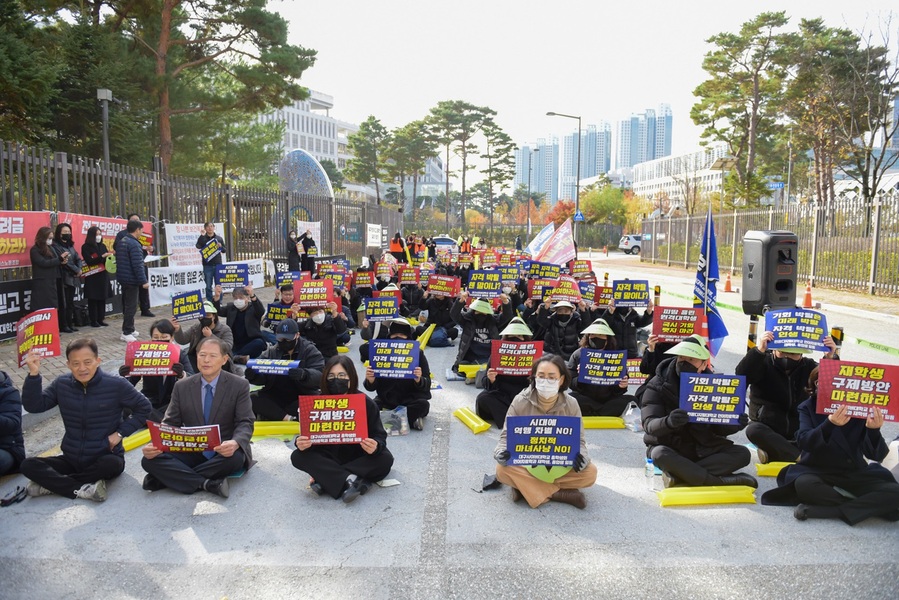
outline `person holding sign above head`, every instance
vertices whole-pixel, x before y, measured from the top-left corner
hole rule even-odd
[[[368,491],[374,482],[383,480],[389,473],[395,459],[387,448],[387,434],[380,419],[378,405],[365,395],[365,414],[360,417],[367,423],[367,436],[360,443],[314,444],[308,436],[299,435],[295,441],[296,450],[291,454],[291,462],[294,467],[311,475],[310,488],[318,495],[326,494],[347,504]],[[352,361],[346,356],[339,355],[331,358],[324,366],[320,382],[322,393],[332,396],[346,396],[352,394],[362,394],[358,387],[358,378]]]
[[[244,375],[251,384],[263,386],[261,390],[253,395],[253,409],[260,419],[268,421],[293,420],[297,417],[298,404],[296,399],[301,395],[319,394],[319,382],[325,361],[318,349],[309,341],[302,337],[297,322],[292,319],[284,319],[279,324],[276,330],[277,345],[271,347],[258,357],[262,360],[298,361],[298,365],[290,366],[284,374],[271,374],[261,373],[250,361]]]
[[[189,494],[202,490],[227,498],[229,494],[228,476],[241,469],[249,469],[252,464],[250,442],[253,432],[254,419],[247,380],[222,370],[228,359],[228,345],[217,338],[209,336],[201,341],[197,350],[197,357],[199,373],[176,383],[169,406],[162,423],[176,427],[218,425],[221,443],[213,449],[204,451],[164,451],[151,442],[143,447],[142,467],[147,473],[143,482],[143,489],[152,492],[168,487],[178,492]]]
[[[734,472],[750,463],[750,451],[744,446],[735,444],[727,437],[740,431],[749,420],[745,413],[740,415],[738,425],[691,423],[688,412],[680,407],[681,378],[692,373],[712,373],[709,363],[711,357],[705,338],[692,334],[666,352],[674,356],[660,363],[654,377],[647,383],[642,399],[641,415],[648,458],[662,471],[666,486],[681,484],[693,486],[745,485],[755,488],[759,484],[751,475]]]
[[[582,325],[581,315],[569,301],[557,301],[550,310],[550,301],[547,297],[546,302],[538,308],[536,315],[537,324],[544,332],[545,352],[563,357],[569,357],[579,346],[579,335]]]
[[[423,430],[423,418],[429,413],[431,395],[430,388],[431,382],[429,365],[423,351],[419,350],[418,365],[413,371],[413,378],[407,379],[380,377],[376,379],[374,370],[369,366],[366,370],[364,388],[369,391],[377,392],[376,403],[382,409],[394,409],[400,406],[405,406],[407,410],[407,416],[411,429]],[[399,318],[391,322],[388,332],[389,340],[411,340],[413,329],[407,320]]]
[[[338,338],[347,331],[347,318],[342,312],[338,312],[336,303],[330,302],[327,307],[331,314],[326,313],[325,307],[320,306],[309,308],[309,318],[305,320],[301,326],[301,335],[315,346],[324,358],[328,359],[338,354],[337,348]]]
[[[586,508],[586,498],[581,490],[592,486],[596,482],[597,468],[589,459],[582,424],[579,433],[579,448],[572,467],[566,470],[555,466],[552,471],[542,466],[530,467],[508,465],[511,455],[507,442],[509,417],[526,416],[557,416],[582,417],[576,400],[567,391],[572,376],[560,356],[545,354],[533,363],[530,378],[530,386],[515,397],[506,415],[506,422],[494,452],[494,457],[498,464],[496,471],[497,480],[513,488],[513,502],[524,498],[533,509],[551,501],[569,504],[581,509]]]
[[[585,382],[579,375],[582,354],[587,350],[612,351],[617,350],[614,333],[603,319],[596,319],[591,325],[581,332],[582,336],[579,348],[572,353],[568,362],[568,367],[573,377],[571,394],[577,401],[584,416],[622,416],[629,402],[637,400],[632,396],[627,394],[628,382],[626,367],[624,369],[624,376],[617,384],[609,385]]]
[[[491,364],[486,373],[484,384],[484,391],[477,396],[475,406],[478,416],[488,421],[492,421],[498,428],[502,428],[506,414],[513,400],[517,395],[530,386],[530,380],[528,375],[512,375],[498,374],[497,365],[493,364],[491,358]],[[514,342],[524,342],[533,340],[533,335],[531,331],[520,317],[514,317],[506,328],[501,331],[499,335],[503,341]]]
[[[215,233],[215,224],[207,221],[204,225],[203,231],[198,238],[195,246],[200,251],[204,275],[204,280],[206,284],[206,297],[211,300],[213,297],[213,288],[216,269],[217,265],[223,264],[223,255],[225,251],[225,243],[222,237]]]
[[[179,356],[179,361],[172,364],[173,375],[154,375],[134,376],[130,375],[131,368],[127,365],[122,365],[119,369],[119,375],[128,379],[130,383],[136,387],[139,381],[143,380],[142,393],[150,401],[152,408],[149,419],[157,422],[161,421],[169,404],[175,383],[183,377],[185,371]],[[162,319],[154,323],[150,329],[151,341],[174,342],[175,327],[170,320]]]
[[[124,471],[125,459],[122,440],[142,427],[151,410],[150,402],[124,379],[102,372],[96,341],[86,338],[71,341],[66,348],[67,366],[72,373],[60,376],[44,389],[40,373],[41,357],[35,352],[28,353],[26,363],[29,373],[23,385],[22,402],[26,411],[33,413],[44,412],[58,406],[65,430],[61,446],[62,454],[54,457],[30,457],[22,462],[20,470],[30,481],[26,489],[29,496],[56,494],[71,498],[80,498],[101,502],[107,498],[106,481],[116,478]],[[122,420],[124,408],[132,412],[129,418]]]
[[[799,422],[797,440],[801,454],[796,464],[788,466],[780,471],[777,478],[778,487],[764,493],[760,502],[766,505],[795,506],[794,517],[801,522],[810,518],[829,519],[840,519],[852,526],[874,516],[892,522],[899,522],[899,485],[888,470],[879,464],[890,451],[880,431],[885,417],[879,406],[870,406],[866,418],[850,417],[848,405],[843,404],[830,414],[817,414],[818,398],[819,368],[815,367],[809,377],[809,398],[798,406]]]
[[[806,389],[810,374],[817,366],[816,361],[804,355],[811,353],[809,349],[788,347],[772,350],[768,349],[768,343],[774,340],[774,332],[766,331],[762,335],[756,348],[749,350],[734,370],[737,375],[745,375],[749,389],[749,416],[751,421],[746,430],[747,438],[756,445],[760,463],[774,462],[795,462],[800,454],[796,436],[799,426],[798,408],[808,395]],[[831,337],[827,335],[822,342],[831,350],[823,358],[827,359],[834,358],[836,345]]]
[[[512,319],[512,310],[509,298],[505,294],[500,294],[501,310],[500,314],[495,314],[489,301],[480,298],[474,299],[467,310],[463,310],[469,294],[463,290],[459,294],[451,310],[451,318],[462,327],[459,347],[453,368],[458,374],[458,367],[462,364],[488,364],[492,349],[491,340],[499,338],[499,331],[505,327]],[[468,377],[465,382],[471,384],[475,382],[473,377]]]
[[[652,324],[654,305],[650,297],[647,308],[640,315],[633,307],[623,308],[616,308],[614,300],[610,301],[608,307],[601,316],[615,333],[619,348],[627,350],[628,356],[635,357],[639,356],[637,342],[637,330]]]
[[[86,276],[84,280],[84,295],[87,300],[89,318],[91,327],[99,327],[109,325],[105,322],[106,302],[109,295],[108,274],[104,266],[100,271]],[[89,269],[97,268],[105,264],[107,258],[114,255],[104,243],[99,227],[93,226],[88,229],[86,240],[81,249],[84,262]]]
[[[245,364],[247,358],[255,358],[265,351],[268,345],[261,331],[261,321],[265,314],[265,308],[254,292],[252,285],[235,288],[231,293],[233,302],[223,307],[220,302],[222,287],[217,285],[213,297],[213,304],[216,308],[219,316],[225,317],[226,323],[233,335],[233,349],[234,363]]]
[[[229,349],[233,347],[234,339],[231,329],[219,319],[216,307],[209,301],[204,302],[205,316],[201,318],[188,331],[184,330],[179,322],[172,317],[171,322],[174,328],[174,341],[182,345],[188,344],[187,356],[189,361],[180,360],[186,368],[189,363],[191,373],[197,373],[197,350],[201,341],[210,337],[214,337],[221,340],[227,344]]]
[[[442,295],[431,295],[430,290],[425,290],[420,301],[419,306],[422,312],[427,311],[427,318],[424,324],[416,330],[416,336],[420,335],[431,325],[435,326],[428,343],[428,346],[436,348],[452,346],[452,341],[458,337],[458,330],[452,317],[451,312],[454,303],[451,297]]]

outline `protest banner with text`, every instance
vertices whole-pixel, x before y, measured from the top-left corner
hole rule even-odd
[[[414,369],[419,366],[420,355],[418,342],[413,340],[396,340],[374,339],[369,341],[369,354],[370,366],[374,371],[376,377],[381,377],[399,379],[414,379]]]
[[[653,314],[652,334],[659,337],[658,342],[667,343],[671,342],[676,343],[693,334],[708,335],[703,326],[705,318],[702,308],[686,307],[655,307]]]
[[[185,321],[202,318],[207,314],[204,305],[203,290],[195,290],[193,291],[177,294],[172,297],[172,314],[176,321],[180,322]]]
[[[216,265],[215,272],[215,280],[216,284],[221,286],[224,291],[228,292],[240,287],[245,287],[250,284],[249,266],[245,264],[222,264]]]
[[[746,380],[744,376],[712,374],[691,374],[680,375],[680,408],[688,412],[690,423],[737,425],[740,414],[745,413]]]
[[[146,421],[152,444],[163,452],[199,452],[211,450],[221,445],[220,425],[215,424],[187,427],[178,427],[151,421]]]
[[[384,295],[386,296],[375,298],[364,298],[363,300],[366,319],[371,322],[385,321],[389,321],[399,317],[399,303],[397,298],[392,295]]]
[[[594,385],[618,385],[627,375],[626,363],[627,359],[627,350],[610,351],[585,348],[581,348],[580,360],[577,378],[578,382]]]
[[[822,342],[829,334],[826,319],[822,313],[806,309],[791,308],[780,310],[773,310],[765,313],[765,331],[771,331],[775,338],[767,344],[768,349],[799,348],[815,351],[830,352],[829,348]]]
[[[252,368],[255,372],[266,375],[287,376],[290,369],[299,368],[300,364],[300,360],[266,359],[249,359],[247,362],[247,368]]]
[[[613,291],[613,297],[616,308],[630,308],[647,307],[650,299],[650,288],[647,280],[615,280],[612,285]]]
[[[573,416],[553,416],[549,415],[531,416],[510,416],[506,418],[505,424],[507,440],[507,449],[511,455],[507,464],[517,466],[571,467],[580,449],[580,442],[582,423],[581,418]]]
[[[4,269],[31,265],[30,250],[38,230],[42,227],[49,227],[51,223],[51,212],[0,211],[0,268]]]
[[[497,297],[501,292],[502,283],[501,274],[498,270],[476,270],[470,272],[467,290],[470,297],[476,298],[491,299]]]
[[[308,437],[313,444],[358,444],[368,437],[368,426],[365,394],[303,396],[299,396],[299,418],[301,435]]]
[[[174,375],[173,365],[179,361],[181,348],[179,344],[173,342],[151,341],[137,341],[127,343],[124,365],[130,367],[129,376],[161,376]]]
[[[20,367],[24,366],[27,354],[33,350],[43,358],[57,357],[61,355],[60,344],[60,336],[58,318],[58,310],[54,307],[35,311],[21,318],[18,322],[16,328],[16,336],[18,363]]]
[[[533,341],[517,342],[498,340],[491,340],[492,349],[489,368],[496,369],[499,375],[526,377],[530,375],[534,359],[543,355],[543,341]]]
[[[819,364],[819,373],[816,412],[820,414],[833,414],[839,406],[847,406],[849,416],[855,418],[866,418],[872,414],[872,408],[877,407],[883,412],[884,420],[890,422],[899,422],[899,401],[891,401],[896,394],[893,390],[893,385],[899,385],[899,366],[895,365],[871,364],[829,359],[822,359]]]
[[[431,296],[435,296],[454,297],[458,295],[461,285],[461,281],[459,277],[443,275],[431,275],[428,279],[428,291]]]
[[[309,280],[296,282],[295,287],[294,302],[302,308],[324,307],[333,299],[333,282],[329,280]]]

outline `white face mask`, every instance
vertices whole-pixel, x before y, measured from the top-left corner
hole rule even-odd
[[[508,286],[504,286],[501,291],[505,294],[509,294],[512,292],[512,288]]]
[[[52,245],[53,242],[53,238],[48,238],[46,242],[47,244],[48,245]]]
[[[314,323],[321,325],[325,320],[325,314],[323,313],[317,313],[311,316]]]
[[[380,279],[382,282],[386,282],[385,283],[390,281],[390,277],[388,276],[381,276]]]
[[[245,308],[247,304],[246,300],[242,299],[237,299],[233,301],[234,306],[239,310],[241,310]]]
[[[537,379],[535,382],[535,387],[539,396],[545,399],[551,398],[558,394],[561,381],[560,380],[554,381]]]
[[[99,235],[95,237],[96,243],[101,243],[103,238],[101,238],[103,237]]]

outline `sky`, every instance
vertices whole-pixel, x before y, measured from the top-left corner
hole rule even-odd
[[[741,25],[762,12],[786,10],[792,26],[804,18],[822,17],[827,25],[860,31],[880,28],[893,9],[892,35],[899,38],[899,3],[875,0],[838,1],[699,0],[623,2],[604,1],[460,0],[437,2],[426,0],[336,0],[322,2],[270,1],[269,8],[290,21],[290,42],[318,51],[316,64],[301,77],[302,85],[334,97],[333,117],[358,124],[372,114],[390,129],[423,117],[441,100],[458,99],[495,109],[498,122],[518,145],[532,144],[536,139],[555,135],[561,138],[577,129],[574,120],[545,116],[548,111],[582,116],[584,126],[604,120],[611,123],[664,102],[671,105],[673,113],[673,154],[689,152],[698,148],[701,131],[689,118],[695,87],[705,79],[701,61],[710,48],[705,40],[720,32],[738,32]]]

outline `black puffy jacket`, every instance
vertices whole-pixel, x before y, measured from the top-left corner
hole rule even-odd
[[[151,403],[124,378],[109,375],[98,369],[92,379],[85,385],[77,381],[72,374],[61,375],[44,390],[41,375],[26,377],[23,387],[22,398],[24,408],[30,413],[40,413],[58,406],[66,430],[60,447],[64,456],[81,470],[110,452],[124,457],[124,451],[120,442],[111,452],[109,448],[108,436],[118,431],[124,438],[143,427],[151,411]],[[122,413],[125,408],[131,410],[131,416],[123,422]]]
[[[606,309],[601,316],[615,333],[619,349],[626,349],[630,358],[638,357],[637,329],[651,325],[654,313],[644,312],[640,314],[632,308],[617,308],[613,313]]]
[[[475,328],[474,313],[469,309],[463,310],[466,302],[460,299],[454,302],[451,309],[451,315],[454,321],[462,327],[462,331],[458,353],[453,368],[457,367],[465,359],[475,335]],[[489,339],[499,339],[499,333],[513,318],[511,303],[500,304],[501,314],[493,314],[487,323],[488,335]]]
[[[559,355],[566,363],[573,352],[579,348],[580,331],[586,327],[582,322],[580,313],[576,310],[572,312],[569,320],[563,325],[556,314],[551,315],[542,304],[537,313],[537,321],[544,330],[544,352]]]
[[[22,404],[21,395],[6,372],[0,371],[0,448],[10,453],[15,459],[15,469],[25,458],[25,452],[22,428]]]

